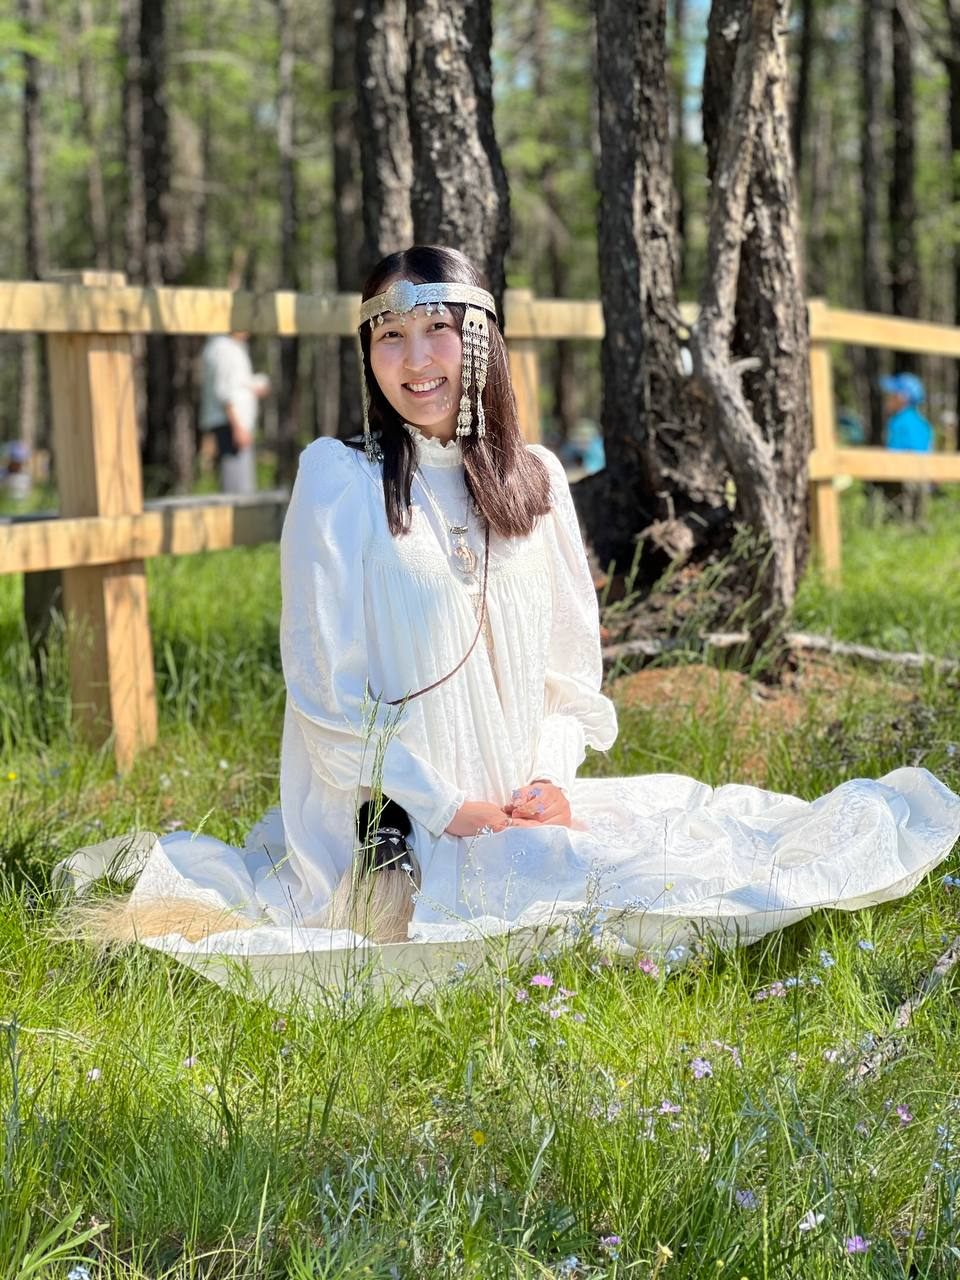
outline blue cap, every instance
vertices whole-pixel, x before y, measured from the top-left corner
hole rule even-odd
[[[23,464],[29,460],[29,448],[23,441],[13,441],[8,444],[6,451],[7,457],[9,461]]]
[[[912,405],[921,405],[925,399],[925,392],[923,384],[919,377],[911,373],[902,372],[889,376],[881,377],[879,383],[880,389],[886,393],[902,396]]]

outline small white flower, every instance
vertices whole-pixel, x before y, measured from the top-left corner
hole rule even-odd
[[[94,1067],[86,1072],[86,1080],[89,1082],[94,1082],[100,1079],[102,1073],[100,1067]]]
[[[67,1280],[91,1280],[91,1273],[85,1266],[79,1265],[75,1265],[67,1274]]]
[[[799,1220],[797,1230],[804,1233],[814,1230],[823,1223],[825,1216],[823,1213],[816,1213],[811,1209]]]

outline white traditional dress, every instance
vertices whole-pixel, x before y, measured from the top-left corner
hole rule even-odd
[[[116,855],[139,874],[132,900],[176,897],[237,911],[246,925],[191,943],[174,933],[148,942],[224,982],[251,977],[260,993],[304,981],[322,986],[350,982],[361,966],[376,977],[394,973],[413,983],[449,974],[490,951],[490,937],[507,938],[506,951],[553,944],[587,928],[620,952],[681,953],[706,932],[724,941],[750,941],[824,906],[854,908],[902,895],[950,851],[960,832],[960,799],[924,769],[901,768],[878,780],[850,780],[813,803],[735,783],[717,788],[677,775],[577,780],[586,749],[609,749],[618,731],[614,707],[603,692],[597,604],[569,488],[557,458],[533,445],[550,472],[552,509],[528,538],[490,538],[486,634],[456,675],[400,709],[384,705],[443,677],[461,661],[477,631],[484,531],[468,500],[460,448],[413,434],[418,456],[410,533],[393,538],[387,525],[379,467],[339,441],[321,438],[304,450],[281,539],[282,608],[281,647],[287,694],[281,761],[281,800],[237,850],[205,834],[145,835],[80,852],[64,868],[78,882],[90,880]],[[377,946],[349,932],[323,928],[324,910],[353,853],[356,810],[378,773],[385,793],[409,812],[422,879],[407,942]],[[533,778],[548,778],[567,791],[576,826],[515,827],[466,841],[444,833],[465,798],[503,804]],[[480,566],[472,581],[457,571],[449,526],[462,525]]]

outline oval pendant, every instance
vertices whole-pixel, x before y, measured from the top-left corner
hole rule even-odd
[[[454,559],[456,567],[463,575],[468,577],[475,574],[478,561],[475,552],[465,544],[461,543],[454,550]]]

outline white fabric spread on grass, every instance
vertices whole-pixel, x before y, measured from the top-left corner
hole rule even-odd
[[[378,468],[338,441],[323,438],[304,451],[280,543],[283,598],[281,649],[288,696],[282,744],[280,809],[269,812],[238,850],[206,835],[141,836],[80,851],[62,868],[78,887],[102,874],[112,859],[138,875],[133,901],[177,897],[238,911],[254,924],[190,944],[177,934],[147,941],[220,982],[235,983],[241,973],[263,994],[298,982],[343,985],[362,967],[409,982],[441,977],[480,960],[496,936],[512,954],[542,946],[552,926],[601,930],[607,945],[660,953],[691,945],[704,930],[725,941],[752,941],[825,905],[855,909],[903,895],[949,852],[960,833],[960,799],[924,769],[901,768],[876,781],[853,779],[812,803],[738,784],[713,788],[677,774],[615,779],[576,779],[586,748],[609,749],[617,730],[614,706],[600,691],[602,673],[596,600],[565,475],[550,451],[533,445],[551,475],[552,511],[526,540],[491,537],[487,635],[455,677],[401,710],[374,705],[365,689],[392,700],[441,678],[459,662],[476,633],[477,617],[470,588],[453,568],[446,530],[416,482],[411,533],[394,539],[387,528]],[[376,772],[382,772],[384,792],[408,810],[423,880],[407,942],[383,946],[321,927],[328,896],[352,857],[356,809]],[[539,776],[566,788],[577,827],[516,828],[467,841],[443,833],[465,798],[505,803],[514,789]],[[461,451],[415,435],[421,472],[449,523],[462,524],[467,504]],[[483,531],[471,510],[468,539],[482,565]]]

